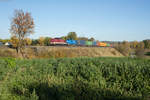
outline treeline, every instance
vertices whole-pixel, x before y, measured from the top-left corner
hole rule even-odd
[[[148,38],[147,40],[139,41],[141,42],[135,41],[130,42],[126,41],[113,43],[113,46],[124,55],[126,56],[133,55],[141,56],[144,55],[145,51],[144,53],[145,49],[150,49],[150,41]]]

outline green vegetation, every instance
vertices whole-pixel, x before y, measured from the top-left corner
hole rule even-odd
[[[8,58],[2,58],[0,61],[0,100],[148,100],[150,93],[150,60],[146,59],[142,59],[120,58],[74,58],[70,59],[66,58],[60,59],[41,59],[23,60]]]

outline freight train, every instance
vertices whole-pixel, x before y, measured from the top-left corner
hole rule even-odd
[[[50,45],[56,46],[54,45],[60,45],[73,46],[87,46],[100,47],[110,47],[112,46],[108,43],[100,42],[96,41],[92,41],[78,40],[72,40],[70,39],[66,40],[59,38],[55,38],[50,40]]]

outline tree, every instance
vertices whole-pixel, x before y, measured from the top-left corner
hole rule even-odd
[[[31,46],[32,45],[38,45],[38,39],[34,39],[33,38]]]
[[[144,42],[139,42],[135,51],[136,56],[139,57],[143,57],[145,55],[144,52],[145,54],[144,49]]]
[[[145,47],[146,48],[150,49],[150,40],[143,40]]]
[[[77,36],[76,32],[69,32],[67,36],[67,39],[77,40]]]
[[[67,36],[62,36],[61,39],[66,40],[67,40]]]
[[[43,47],[44,43],[45,38],[44,37],[40,37],[38,40],[38,41],[41,47],[42,45]]]
[[[89,40],[90,41],[94,41],[95,40],[92,36]]]
[[[50,40],[51,38],[50,37],[46,37],[44,40],[44,44],[45,46],[49,46],[50,44]]]
[[[0,39],[0,43],[1,41],[4,45],[6,42],[10,42],[10,40],[8,39]]]
[[[34,23],[33,18],[32,18],[30,13],[29,12],[25,12],[22,10],[15,10],[14,15],[14,17],[12,19],[10,33],[11,31],[12,36],[16,36],[16,37],[19,41],[17,47],[20,52],[21,53],[23,57],[25,57],[24,54],[24,48],[26,44],[25,41],[24,43],[26,37],[29,36],[29,35],[34,33]]]
[[[137,49],[138,42],[137,41],[133,41],[133,43],[132,41],[130,47],[135,49],[136,47]]]
[[[131,49],[130,50],[130,45],[128,41],[124,41],[120,43],[118,43],[118,44],[115,48],[121,53],[125,56],[129,56]]]
[[[90,40],[86,37],[78,37],[78,40],[83,40],[87,41]]]
[[[138,49],[144,49],[145,45],[144,46],[144,42],[139,42],[137,46]]]

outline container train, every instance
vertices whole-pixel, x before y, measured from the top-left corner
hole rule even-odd
[[[55,38],[50,40],[50,45],[55,46],[56,45],[60,45],[73,46],[87,46],[100,47],[110,47],[112,46],[108,43],[94,41],[90,41],[80,40],[72,40],[70,39],[66,40],[59,38]]]

